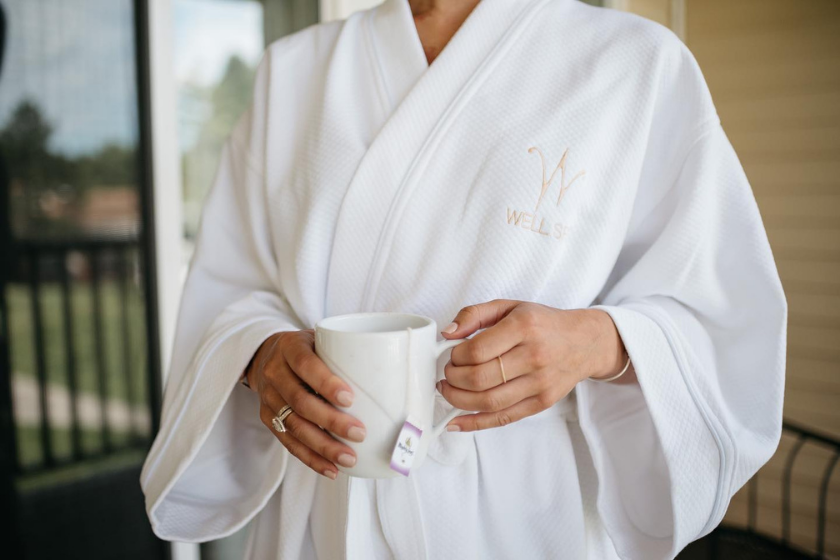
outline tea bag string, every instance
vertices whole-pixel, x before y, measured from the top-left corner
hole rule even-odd
[[[414,424],[421,421],[422,415],[417,414],[420,410],[422,395],[419,376],[414,375],[413,361],[412,356],[412,346],[413,332],[411,327],[407,327],[407,368],[408,381],[406,384],[405,409],[408,417],[412,418]],[[415,424],[421,431],[425,429],[425,426]]]

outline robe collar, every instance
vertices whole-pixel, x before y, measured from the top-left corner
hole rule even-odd
[[[386,0],[384,4],[371,9],[364,15],[371,57],[387,92],[386,120],[360,162],[344,196],[337,220],[327,281],[325,313],[329,315],[377,310],[375,300],[394,231],[407,199],[424,165],[423,160],[447,126],[478,89],[483,81],[549,0],[481,0],[431,65],[427,64],[407,0]]]
[[[481,0],[430,66],[427,61],[413,18],[408,0],[386,0],[370,11],[370,31],[381,79],[384,84],[392,111],[396,108],[422,76],[431,68],[450,65],[449,58],[459,58],[459,53],[453,54],[449,51],[463,51],[456,43],[470,42],[480,51],[483,47],[494,44],[519,12],[528,5],[535,3],[522,0]]]
[[[374,47],[374,55],[378,63],[378,70],[390,105],[389,112],[394,110],[429,66],[426,60],[409,5],[407,0],[387,0],[372,11],[370,23],[371,40]]]

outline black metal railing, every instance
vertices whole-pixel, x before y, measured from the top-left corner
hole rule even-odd
[[[30,352],[33,371],[27,373],[37,386],[38,421],[36,438],[23,433],[21,423],[16,421],[18,443],[14,462],[17,474],[29,474],[108,455],[127,449],[148,447],[152,426],[138,426],[137,411],[144,411],[149,423],[153,414],[147,389],[139,392],[148,373],[147,331],[144,287],[147,274],[143,269],[142,249],[136,238],[60,240],[15,240],[5,288],[16,288],[18,295],[27,295],[27,311],[7,304],[7,316],[12,363],[18,353]],[[69,403],[68,424],[59,428],[69,430],[69,453],[56,453],[56,424],[50,410],[50,394],[57,386],[67,393]],[[128,420],[117,427],[111,413],[114,406],[123,408]],[[90,420],[94,401],[98,412],[98,426],[92,426]],[[22,322],[30,325],[29,340],[22,341],[26,334],[20,327]],[[20,372],[9,371],[13,386],[20,378]],[[83,298],[88,301],[87,309],[79,309],[78,301]],[[56,358],[63,355],[62,371],[57,371]],[[98,439],[98,445],[85,445],[85,439]],[[53,319],[49,330],[44,319],[48,313]],[[32,454],[33,439],[37,440],[38,453]],[[23,407],[32,404],[16,401],[14,407]],[[83,399],[87,414],[83,415],[79,405]],[[20,453],[23,448],[31,449],[26,458]],[[87,380],[87,391],[82,388],[82,379]],[[86,351],[87,359],[81,360],[80,355]],[[52,295],[47,302],[46,289]]]
[[[796,459],[804,445],[808,443],[816,444],[825,448],[831,453],[821,477],[819,493],[815,558],[825,558],[825,546],[827,521],[827,511],[830,481],[840,456],[840,441],[815,432],[790,421],[786,421],[783,425],[784,431],[796,437],[795,442],[787,454],[782,479],[782,534],[780,542],[783,546],[794,546],[791,541],[791,481]],[[751,521],[748,525],[748,530],[755,531],[757,527],[757,488],[758,474],[750,481],[749,494],[749,517]]]
[[[681,557],[689,558],[737,558],[822,559],[832,557],[826,549],[827,530],[830,523],[828,512],[832,476],[840,459],[840,441],[826,435],[818,433],[793,422],[785,421],[783,425],[783,436],[794,439],[792,445],[784,452],[781,479],[781,532],[762,530],[759,525],[759,483],[763,470],[753,476],[747,484],[747,518],[745,526],[734,526],[725,523],[699,542],[691,545]],[[793,476],[801,450],[807,446],[816,446],[829,454],[819,476],[819,492],[815,506],[817,520],[813,547],[794,542],[792,536],[792,495],[794,491]]]

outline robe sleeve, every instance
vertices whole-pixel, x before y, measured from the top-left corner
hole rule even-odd
[[[684,546],[709,532],[720,522],[734,493],[773,455],[781,435],[786,337],[787,305],[762,222],[748,180],[714,110],[704,82],[693,58],[684,50],[662,70],[668,76],[660,97],[640,184],[625,238],[610,278],[594,306],[611,314],[635,367],[639,384],[620,385],[586,380],[576,387],[581,428],[591,451],[598,481],[597,509],[620,557],[651,560],[674,557]]]
[[[141,472],[141,485],[146,497],[147,512],[154,532],[162,539],[192,542],[221,538],[241,528],[263,507],[282,481],[288,458],[286,450],[258,420],[259,398],[239,382],[240,376],[262,342],[274,332],[304,329],[279,287],[279,270],[272,247],[261,161],[264,141],[266,65],[265,58],[257,74],[253,105],[239,121],[224,146],[216,176],[204,205],[195,251],[186,280],[178,316],[173,351],[165,388],[161,426]]]

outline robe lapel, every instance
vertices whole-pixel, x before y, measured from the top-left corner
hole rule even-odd
[[[363,157],[345,193],[338,216],[328,272],[325,309],[327,315],[374,310],[374,296],[387,256],[391,237],[414,179],[426,164],[426,158],[459,110],[547,0],[482,0],[433,63],[424,69],[425,59],[408,4],[406,0],[388,0],[369,12],[366,26],[374,64],[381,72],[380,80],[393,111]]]
[[[428,65],[415,27],[407,0],[387,0],[369,14],[365,31],[372,48],[371,53],[389,105],[386,109],[388,114],[392,113],[427,69]]]

